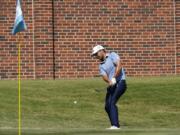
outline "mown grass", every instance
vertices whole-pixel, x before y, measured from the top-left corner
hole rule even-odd
[[[103,130],[110,125],[104,110],[104,101],[106,84],[99,78],[94,79],[64,80],[34,80],[22,81],[22,89],[21,93],[22,97],[22,127],[24,135],[44,134],[42,135],[51,134],[74,134],[105,134],[109,132]],[[131,78],[127,78],[128,89],[118,103],[120,120],[122,127],[121,134],[133,135],[140,134],[144,134],[148,135],[156,133],[158,135],[164,135],[165,133],[172,134],[179,133],[180,121],[180,77],[171,76],[173,77],[153,77]],[[0,109],[1,107],[0,116],[0,134],[9,134],[17,132],[18,124],[18,102],[17,81],[0,81]],[[117,134],[120,132],[111,132],[111,134]],[[77,104],[73,103],[77,100]],[[98,92],[95,90],[98,89]]]

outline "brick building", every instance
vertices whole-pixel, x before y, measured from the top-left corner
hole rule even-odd
[[[18,61],[17,54],[17,46],[19,41],[21,41],[22,53],[22,77],[25,79],[47,79],[58,78],[56,79],[66,78],[89,77],[98,76],[98,67],[97,62],[90,57],[92,47],[96,44],[103,44],[110,51],[115,51],[121,56],[122,62],[129,76],[170,75],[180,75],[180,0],[53,0],[21,0],[24,16],[28,29],[24,32],[15,36],[11,35],[12,26],[14,22],[16,0],[0,0],[0,71],[0,79],[17,79],[17,73]]]

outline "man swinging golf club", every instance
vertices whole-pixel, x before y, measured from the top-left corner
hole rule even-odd
[[[104,47],[100,45],[98,45],[94,47],[92,52],[92,56],[100,60],[99,68],[100,74],[102,77],[104,81],[108,83],[107,92],[105,102],[105,109],[109,117],[109,119],[111,123],[111,127],[107,129],[119,129],[120,127],[118,115],[118,109],[116,105],[117,102],[121,96],[122,96],[126,89],[125,73],[124,68],[122,68],[119,55],[114,52],[108,53],[106,51]]]

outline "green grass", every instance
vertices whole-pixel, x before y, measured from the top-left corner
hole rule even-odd
[[[38,80],[34,81],[30,80],[26,81],[22,81],[22,130],[24,135],[77,135],[81,134],[96,135],[101,135],[110,134],[115,135],[121,133],[121,135],[176,135],[180,134],[180,77],[154,77],[132,78],[127,78],[128,89],[118,103],[120,120],[122,127],[120,131],[110,131],[103,130],[110,125],[104,110],[104,101],[106,84],[100,78],[80,80]],[[17,81],[0,81],[0,135],[11,135],[17,134],[18,122],[18,102]],[[100,92],[95,91],[95,89],[100,89]],[[77,100],[77,104],[72,103]]]

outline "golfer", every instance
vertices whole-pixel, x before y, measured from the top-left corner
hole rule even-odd
[[[105,102],[105,109],[108,115],[111,125],[111,127],[107,129],[119,129],[120,127],[118,115],[118,109],[116,105],[116,104],[119,99],[123,94],[126,90],[125,72],[122,66],[121,67],[120,59],[119,55],[114,52],[108,53],[106,51],[104,47],[100,45],[98,45],[94,47],[92,52],[92,56],[100,60],[99,70],[103,80],[108,84],[106,97]]]

